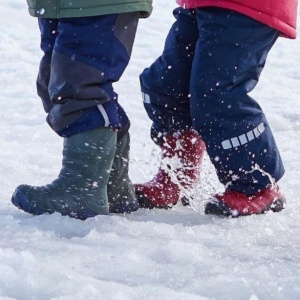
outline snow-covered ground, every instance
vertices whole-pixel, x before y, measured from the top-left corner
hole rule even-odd
[[[207,158],[203,166],[202,183],[196,192],[196,198],[191,209],[180,205],[170,210],[140,210],[130,215],[97,216],[84,222],[57,215],[31,216],[15,208],[10,202],[11,195],[18,184],[25,183],[36,185],[46,184],[55,179],[61,164],[62,140],[52,132],[46,123],[42,106],[35,92],[35,82],[40,56],[37,20],[28,15],[25,1],[11,0],[0,0],[0,98],[1,102],[0,123],[0,299],[54,299],[58,300],[89,299],[122,300],[181,300],[220,299],[231,300],[300,299],[300,153],[299,149],[300,115],[300,40],[295,41],[280,39],[271,53],[259,84],[253,95],[259,100],[267,115],[272,127],[286,167],[286,174],[281,183],[288,200],[288,206],[283,212],[235,219],[224,219],[203,215],[203,203],[206,194],[220,188]],[[142,182],[150,178],[157,171],[159,152],[149,137],[149,122],[143,108],[139,89],[138,74],[160,54],[167,31],[173,20],[171,12],[175,6],[174,1],[156,1],[154,11],[150,19],[141,21],[131,62],[122,80],[115,86],[120,96],[120,100],[131,118],[132,149],[130,174],[134,182]]]

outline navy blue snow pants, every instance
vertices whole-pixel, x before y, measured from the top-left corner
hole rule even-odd
[[[113,83],[119,80],[129,61],[134,40],[139,16],[139,12],[91,17],[56,19],[39,19],[39,25],[41,33],[41,45],[44,55],[41,61],[37,83],[37,91],[43,102],[44,108],[47,114],[47,121],[51,128],[61,136],[67,137],[80,132],[103,126],[115,128],[125,128],[129,126],[128,117],[118,102],[118,96],[113,87]]]
[[[178,8],[174,10],[175,21],[167,37],[163,53],[149,68],[145,69],[140,78],[142,91],[144,95],[144,105],[149,116],[153,122],[151,134],[154,141],[159,144],[159,137],[167,134],[192,128],[196,129],[205,142],[210,159],[215,167],[220,182],[224,184],[228,190],[235,190],[248,194],[252,194],[280,179],[284,173],[284,168],[271,129],[261,108],[255,100],[247,94],[257,85],[260,74],[265,64],[268,53],[279,36],[277,31],[244,15],[225,9],[211,7],[192,10]]]

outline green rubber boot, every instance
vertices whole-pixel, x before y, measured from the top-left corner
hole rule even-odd
[[[12,203],[26,212],[37,215],[57,212],[75,218],[84,220],[90,217],[109,214],[109,207],[107,193],[107,185],[110,175],[112,165],[116,150],[117,138],[117,133],[108,128],[97,128],[97,129],[80,133],[64,139],[64,143],[62,168],[58,178],[48,185],[39,187],[35,187],[27,185],[22,185],[16,188],[12,198]]]
[[[109,203],[109,208],[111,213],[129,213],[137,210],[139,206],[132,183],[128,175],[129,167],[130,138],[128,131],[127,133],[118,139],[117,148],[107,188]]]

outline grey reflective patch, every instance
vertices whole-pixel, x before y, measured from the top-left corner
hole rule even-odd
[[[257,127],[259,131],[261,134],[265,131],[265,127],[264,123],[262,123]]]
[[[222,146],[224,150],[234,148],[247,143],[260,136],[265,130],[265,125],[262,123],[257,126],[257,127],[250,131],[245,134],[239,135],[241,136],[231,138],[230,140],[226,140],[222,142]]]
[[[245,134],[242,135],[238,137],[240,141],[241,145],[246,144],[248,142],[247,138]]]
[[[260,135],[260,131],[259,133],[258,128],[257,128],[253,129],[253,130],[255,137],[261,136]]]
[[[231,139],[231,142],[234,148],[235,147],[240,146],[240,145],[239,141],[237,137],[235,137]]]
[[[255,138],[254,135],[253,131],[249,131],[247,134],[247,137],[249,141],[253,140]]]
[[[148,94],[142,93],[143,98],[143,102],[147,104],[150,104],[150,96]]]
[[[101,104],[97,105],[97,106],[100,112],[104,119],[104,127],[108,127],[110,123],[109,120],[109,118],[106,111],[105,110],[102,104]]]
[[[232,146],[230,142],[230,140],[226,140],[222,142],[222,145],[223,149],[226,149],[224,150],[232,148]]]

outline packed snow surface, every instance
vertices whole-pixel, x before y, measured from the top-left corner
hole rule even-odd
[[[59,215],[32,216],[17,209],[9,201],[16,186],[23,183],[41,185],[49,183],[56,178],[61,166],[62,139],[52,132],[45,121],[45,114],[35,90],[35,84],[41,52],[39,48],[39,32],[36,19],[29,16],[25,1],[9,0],[0,0],[0,93],[1,101],[0,124],[0,172],[1,176],[0,241],[0,299],[53,299],[57,300],[92,299],[119,300],[198,300],[203,299],[232,300],[300,299],[300,153],[299,149],[300,119],[300,41],[280,38],[271,52],[257,88],[252,94],[261,104],[271,125],[286,168],[286,174],[280,183],[285,192],[288,204],[283,212],[232,219],[221,218],[204,215],[203,205],[209,194],[222,189],[206,156],[202,170],[202,181],[194,192],[192,207],[185,207],[180,204],[170,210],[140,210],[129,215],[98,216],[84,222]],[[165,37],[173,21],[172,10],[175,6],[174,1],[155,1],[153,14],[150,19],[141,20],[131,61],[121,81],[115,85],[120,101],[132,120],[131,133],[132,138],[130,174],[133,182],[142,182],[150,179],[155,173],[159,164],[159,150],[149,138],[150,123],[144,110],[140,93],[138,76],[162,51]]]

